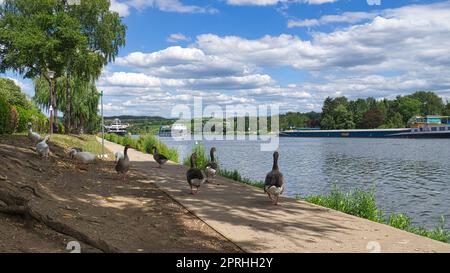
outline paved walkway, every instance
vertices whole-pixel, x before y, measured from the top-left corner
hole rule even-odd
[[[197,196],[191,196],[185,176],[186,168],[173,163],[158,168],[151,155],[146,154],[130,149],[129,154],[132,161],[132,170],[139,172],[147,176],[146,182],[153,182],[161,189],[210,226],[247,252],[370,252],[379,250],[383,252],[445,252],[450,253],[450,245],[419,236],[384,225],[300,201],[284,197],[281,201],[282,206],[276,207],[272,205],[261,189],[245,185],[221,177],[216,178],[217,185],[203,185]],[[122,146],[106,141],[105,147],[113,152],[123,150]]]

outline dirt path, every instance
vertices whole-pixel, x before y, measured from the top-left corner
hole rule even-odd
[[[49,160],[43,160],[37,157],[31,145],[25,137],[18,136],[6,137],[0,136],[0,189],[5,189],[9,187],[28,186],[34,187],[40,197],[34,196],[30,190],[23,189],[25,195],[31,200],[30,204],[38,211],[68,225],[78,231],[101,240],[121,252],[239,252],[240,249],[201,221],[160,190],[134,167],[131,171],[127,181],[120,180],[114,170],[114,161],[100,161],[93,165],[87,166],[74,163],[67,156],[67,151],[51,144],[52,155]],[[23,219],[17,216],[11,216],[0,213],[0,252],[67,252],[66,243],[77,239],[59,233],[41,224],[34,222],[32,228],[25,228]],[[99,252],[100,250],[81,242],[83,252]]]
[[[158,170],[151,156],[131,149],[129,153],[135,170],[142,174],[148,183],[152,182],[179,202],[185,207],[203,220],[216,230],[234,242],[247,252],[369,252],[373,251],[390,252],[450,252],[450,245],[419,236],[384,225],[293,199],[283,198],[281,207],[273,207],[260,189],[238,183],[222,178],[217,179],[218,185],[203,185],[198,196],[190,195],[185,176],[186,168],[172,163]],[[106,147],[113,151],[121,150],[122,146],[109,142],[105,142]]]

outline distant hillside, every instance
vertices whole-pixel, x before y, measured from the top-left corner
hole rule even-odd
[[[128,130],[131,134],[156,134],[159,130],[160,125],[170,125],[174,123],[177,119],[168,119],[158,116],[139,116],[123,115],[121,116],[113,116],[105,117],[105,124],[112,123],[117,117],[120,121],[125,124],[129,124],[130,126]]]

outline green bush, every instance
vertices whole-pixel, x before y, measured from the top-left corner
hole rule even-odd
[[[203,145],[201,144],[196,144],[193,148],[191,153],[186,156],[183,161],[183,164],[186,166],[190,166],[190,158],[193,152],[194,153],[196,154],[196,161],[195,163],[197,168],[201,169],[205,169],[208,162],[209,162],[209,158],[206,155],[205,149]]]
[[[348,192],[343,192],[334,185],[330,193],[324,196],[312,196],[305,198],[305,201],[353,215],[373,221],[389,225],[396,228],[400,229],[446,243],[450,242],[450,231],[445,230],[445,220],[443,216],[441,219],[441,224],[432,230],[428,230],[422,227],[416,227],[412,225],[411,218],[406,215],[401,213],[397,214],[391,214],[387,220],[383,216],[383,212],[377,208],[374,190],[366,191],[359,189]]]
[[[176,149],[172,149],[163,143],[158,140],[154,135],[145,135],[141,136],[137,139],[132,138],[129,136],[122,137],[115,134],[106,134],[105,139],[118,144],[123,145],[129,145],[133,148],[142,152],[151,154],[151,147],[156,146],[159,153],[167,157],[171,161],[178,162],[178,153]]]
[[[205,147],[201,144],[196,144],[193,148],[191,153],[184,158],[183,163],[186,166],[190,166],[190,157],[192,153],[196,154],[196,167],[202,170],[205,169],[210,159],[206,154]],[[224,169],[219,168],[217,175],[223,177],[231,179],[235,181],[253,186],[260,188],[264,188],[264,182],[260,181],[253,181],[247,178],[241,176],[241,175],[237,170],[231,171]]]
[[[4,97],[0,96],[0,134],[10,134],[11,132],[11,107],[7,102]]]
[[[16,107],[12,106],[10,108],[10,129],[9,129],[11,133],[12,133],[16,132],[18,125],[19,119],[19,115],[17,110]]]

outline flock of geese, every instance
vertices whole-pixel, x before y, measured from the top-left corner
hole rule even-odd
[[[218,171],[219,166],[215,159],[216,157],[216,148],[212,147],[210,151],[210,160],[203,171],[196,166],[197,156],[194,152],[190,157],[190,168],[186,171],[186,176],[192,195],[196,195],[202,184],[207,183],[213,184]],[[280,195],[284,192],[284,178],[279,169],[278,162],[279,158],[279,154],[276,150],[273,154],[273,163],[272,170],[266,176],[264,186],[264,191],[268,196],[274,205],[278,205]],[[115,170],[125,181],[127,172],[129,171],[131,162],[127,152],[131,145],[125,145],[123,152],[115,152]],[[47,143],[50,136],[43,138],[37,133],[32,131],[31,123],[29,123],[29,129],[28,138],[34,143],[36,143],[36,152],[40,157],[48,158],[50,151],[49,147]],[[81,148],[72,148],[69,153],[71,158],[86,164],[95,162],[97,155],[88,152],[84,152]],[[168,158],[158,152],[157,147],[152,147],[153,157],[159,168],[168,162]]]

